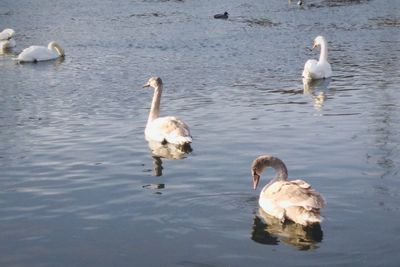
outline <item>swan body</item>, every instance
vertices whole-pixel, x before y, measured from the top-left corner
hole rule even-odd
[[[157,77],[151,77],[144,87],[150,87],[154,88],[154,93],[153,97],[150,111],[147,123],[145,130],[145,134],[146,140],[150,141],[154,141],[164,143],[169,143],[177,145],[184,145],[192,143],[192,139],[188,125],[178,118],[173,116],[159,117],[160,103],[163,86],[161,78]]]
[[[3,49],[12,48],[16,46],[16,42],[15,41],[12,37],[15,35],[15,31],[12,29],[5,29],[1,32],[0,33],[0,49]]]
[[[47,47],[43,46],[31,46],[27,48],[26,48],[20,53],[16,59],[17,61],[22,62],[32,62],[45,61],[59,58],[60,57],[64,57],[65,55],[64,51],[59,44],[53,41],[49,43]]]
[[[253,186],[255,190],[260,179],[260,175],[266,167],[271,167],[275,169],[277,173],[276,177],[265,186],[260,193],[259,202],[260,207],[267,213],[272,216],[277,218],[282,222],[288,219],[294,222],[305,226],[320,223],[323,219],[320,214],[320,209],[325,206],[325,201],[321,194],[316,191],[306,182],[302,180],[297,180],[287,181],[288,175],[286,167],[282,160],[276,157],[265,155],[259,157],[253,161],[252,167],[253,181]]]
[[[320,56],[318,61],[313,59],[308,60],[305,64],[302,76],[307,79],[312,79],[310,80],[328,78],[332,76],[332,73],[331,66],[327,59],[328,54],[327,43],[324,37],[323,36],[319,36],[314,39],[314,40],[312,48],[314,49],[315,47],[320,46],[321,50],[320,52]]]

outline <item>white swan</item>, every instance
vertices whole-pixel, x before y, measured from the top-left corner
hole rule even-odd
[[[315,223],[319,223],[323,220],[320,214],[320,209],[325,206],[325,201],[321,195],[312,188],[309,184],[302,180],[297,180],[287,181],[288,173],[285,164],[279,158],[267,155],[263,155],[254,160],[251,167],[253,178],[253,188],[256,189],[261,175],[265,168],[270,167],[274,168],[277,174],[261,191],[259,199],[259,204],[265,212],[277,218],[282,222],[288,219],[296,223],[303,225],[311,225]]]
[[[319,79],[328,78],[332,76],[332,72],[331,67],[328,61],[327,62],[328,52],[327,43],[324,37],[323,36],[319,36],[314,39],[312,48],[318,47],[319,45],[321,50],[320,53],[319,61],[317,61],[313,59],[308,60],[305,64],[302,76],[307,79]]]
[[[60,57],[64,57],[65,55],[64,51],[59,44],[53,41],[48,44],[48,47],[42,46],[31,46],[27,48],[26,48],[20,53],[16,59],[17,61],[22,62],[33,62],[50,60],[59,58]]]
[[[15,41],[12,37],[15,35],[15,31],[12,29],[8,29],[4,29],[1,33],[0,31],[0,48],[1,50],[9,48],[12,48],[16,46],[16,42]]]
[[[187,145],[191,143],[192,139],[189,128],[183,121],[177,118],[172,116],[164,117],[159,117],[161,94],[162,94],[163,84],[161,78],[157,77],[151,77],[148,81],[143,87],[154,87],[154,92],[151,107],[147,123],[145,130],[145,134],[146,140],[151,141],[155,141],[165,143],[169,143],[177,145]]]

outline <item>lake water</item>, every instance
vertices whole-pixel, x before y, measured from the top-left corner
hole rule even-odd
[[[187,266],[191,267],[234,266],[398,266],[400,259],[400,181],[400,7],[397,0],[367,1],[307,0],[304,9],[285,0],[183,1],[132,0],[110,1],[56,1],[2,0],[0,4],[0,30],[9,27],[16,31],[17,48],[0,56],[0,266]],[[258,210],[259,190],[253,191],[250,170],[252,160],[266,152],[284,160],[289,170],[289,178],[303,178],[326,197],[327,205],[323,212],[325,219],[319,228],[305,230],[293,224],[281,225]],[[152,95],[143,85],[153,75],[160,76],[165,83],[160,112],[164,115],[177,115],[190,125],[193,137],[192,152],[177,160],[162,158],[153,154],[144,138],[144,131]],[[319,50],[310,51],[312,40],[321,33],[329,42],[329,57],[333,70],[333,78],[307,88],[302,85],[301,74],[305,60],[319,57]],[[66,51],[65,60],[19,65],[11,59],[28,45],[45,45],[52,40],[57,40]],[[214,20],[213,15],[226,11],[230,14],[229,20]],[[262,177],[261,187],[275,174],[268,170]]]

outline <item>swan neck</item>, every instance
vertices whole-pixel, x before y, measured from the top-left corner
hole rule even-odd
[[[327,44],[325,40],[323,40],[320,45],[321,51],[320,50],[320,55],[319,62],[326,61],[327,61],[328,57],[328,51]]]
[[[282,160],[276,157],[265,155],[266,156],[261,156],[256,159],[253,163],[252,168],[253,172],[254,172],[259,175],[268,167],[270,167],[274,169],[276,173],[276,175],[272,180],[271,182],[280,181],[286,181],[288,178],[288,172],[286,167]]]
[[[276,171],[276,175],[273,180],[278,181],[284,181],[288,180],[288,173],[287,169],[285,165],[280,159],[277,158],[273,158],[275,159],[271,161],[271,167]]]
[[[54,50],[56,51],[58,55],[62,57],[63,55],[64,57],[64,51],[58,43],[52,42],[51,42],[48,47],[49,49]]]
[[[159,86],[155,88],[152,101],[149,115],[148,119],[148,123],[152,122],[155,119],[159,117],[160,109],[160,105],[162,90],[162,85]]]

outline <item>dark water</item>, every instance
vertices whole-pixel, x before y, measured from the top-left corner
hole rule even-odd
[[[0,57],[0,266],[273,266],[399,266],[400,186],[399,181],[400,159],[400,18],[398,1],[307,1],[304,9],[285,0],[223,1],[21,1],[5,0],[0,3],[0,30],[9,26],[17,32],[15,54],[31,44],[45,45],[52,40],[57,40],[66,51],[66,60],[36,64],[16,64],[8,52]],[[324,212],[325,220],[319,229],[304,230],[293,224],[281,225],[258,211],[257,193],[251,189],[250,164],[255,157],[265,153],[277,155],[287,163],[290,178],[304,178],[324,195],[328,204]],[[180,160],[153,157],[143,134],[152,94],[141,87],[152,74],[162,77],[165,85],[161,114],[178,115],[190,125],[194,139],[193,151]],[[329,56],[334,74],[333,78],[310,88],[303,88],[301,73],[306,59],[318,57],[318,51],[309,51],[313,38],[321,33],[329,41]],[[230,13],[230,20],[214,20],[212,15],[226,11]],[[266,183],[273,173],[267,172],[260,183]]]

